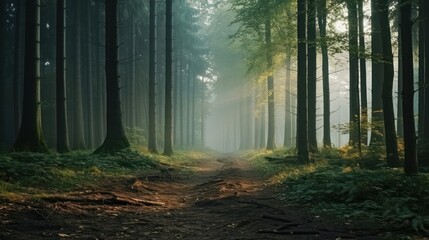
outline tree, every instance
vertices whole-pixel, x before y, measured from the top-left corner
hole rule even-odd
[[[274,93],[274,86],[273,69],[273,65],[271,44],[271,20],[269,15],[265,22],[265,39],[267,47],[267,71],[268,75],[267,79],[268,101],[268,128],[267,143],[267,147],[266,145],[267,150],[273,150],[275,147],[275,116]]]
[[[308,66],[307,64],[308,72],[308,138],[309,150],[312,152],[317,152],[316,121],[316,98],[317,66],[317,62],[316,39],[316,0],[308,0],[307,32],[308,36],[307,40],[308,42]]]
[[[76,0],[74,7],[74,20],[75,24],[74,29],[75,30],[74,35],[75,39],[74,44],[74,74],[74,112],[73,147],[75,149],[86,149],[85,139],[84,126],[83,105],[82,100],[83,100],[82,87],[82,53],[81,20],[81,10],[80,6],[82,0]]]
[[[67,117],[66,91],[65,68],[65,4],[65,0],[57,0],[57,34],[56,55],[57,53],[56,66],[57,69],[56,74],[56,102],[57,130],[57,152],[68,152],[69,150],[68,130]]]
[[[378,0],[381,7],[380,16],[380,26],[383,33],[381,36],[382,44],[382,49],[383,53],[382,58],[384,67],[383,92],[382,91],[383,110],[385,134],[387,162],[390,166],[397,166],[399,163],[399,159],[397,147],[397,138],[395,128],[395,122],[393,102],[392,96],[394,71],[393,66],[393,56],[391,42],[391,34],[390,32],[388,2],[387,0]]]
[[[105,51],[106,57],[106,81],[107,115],[107,134],[103,144],[94,153],[100,153],[104,152],[111,153],[127,148],[130,146],[125,134],[122,122],[121,113],[120,91],[118,73],[118,40],[117,29],[118,7],[118,0],[106,0],[105,4],[106,35]]]
[[[321,43],[322,61],[322,70],[323,92],[323,147],[331,147],[331,135],[330,130],[331,132],[330,119],[330,101],[329,66],[328,49],[326,29],[327,21],[327,15],[326,0],[320,0],[318,8],[318,21],[320,32]]]
[[[348,0],[347,3],[348,14],[349,32],[349,76],[350,104],[349,109],[350,132],[349,145],[353,146],[358,148],[360,155],[361,153],[360,115],[359,90],[359,71],[358,63],[358,33],[357,0]]]
[[[363,0],[357,0],[358,7],[359,29],[359,56],[360,64],[359,62],[360,76],[360,85],[361,93],[360,97],[361,101],[361,117],[360,121],[361,125],[361,140],[364,145],[367,145],[368,121],[368,114],[367,91],[367,82],[366,63],[365,50],[366,52],[365,42],[364,23]]]
[[[408,129],[404,133],[404,143],[405,147],[404,154],[404,172],[409,175],[416,174],[418,171],[416,148],[416,138],[414,118],[414,88],[413,65],[413,61],[403,61],[402,77],[403,79],[403,90],[402,95],[403,113],[404,129]],[[402,50],[402,57],[405,59],[413,59],[412,34],[411,3],[411,2],[407,0],[399,0],[400,10],[400,47]]]
[[[383,116],[382,91],[383,81],[382,81],[384,73],[383,70],[383,64],[381,60],[382,56],[381,32],[380,23],[380,5],[379,0],[371,0],[371,41],[372,63],[372,87],[371,96],[372,100],[371,119],[371,131],[370,146],[376,148],[382,146],[383,142],[384,129],[383,128]]]
[[[13,150],[18,151],[49,152],[44,140],[42,130],[42,125],[40,93],[40,0],[33,0],[31,1],[26,1],[26,12],[25,29],[26,33],[25,40],[25,55],[24,78],[24,90],[23,109],[21,121],[21,125]]]
[[[306,53],[306,10],[306,0],[298,0],[298,7],[297,11],[298,21],[297,19],[298,25],[297,29],[298,33],[298,70],[297,74],[298,84],[297,89],[298,99],[297,132],[297,139],[298,161],[307,163],[309,161],[309,157],[307,137],[307,93],[307,80],[306,73],[307,75]]]
[[[150,15],[149,38],[149,116],[148,121],[149,127],[148,150],[153,153],[157,153],[156,138],[156,108],[155,103],[156,97],[155,81],[156,53],[155,55],[156,47],[156,40],[155,36],[156,32],[156,27],[155,23],[156,19],[156,5],[155,0],[150,0]]]
[[[164,145],[164,155],[169,156],[173,154],[172,137],[172,13],[172,0],[166,0],[166,49],[165,47],[166,52],[165,73],[165,116]]]

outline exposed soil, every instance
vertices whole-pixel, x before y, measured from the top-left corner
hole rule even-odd
[[[209,239],[380,239],[379,230],[375,229],[371,230],[359,223],[360,229],[355,224],[336,222],[325,217],[316,216],[299,207],[288,206],[283,202],[276,198],[276,188],[266,185],[266,180],[261,173],[251,167],[245,160],[228,156],[217,159],[205,159],[197,162],[196,172],[191,174],[180,171],[168,170],[161,172],[147,173],[137,179],[128,179],[116,180],[94,189],[50,196],[36,202],[13,202],[0,205],[0,239]]]

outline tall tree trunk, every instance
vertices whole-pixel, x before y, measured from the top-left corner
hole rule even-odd
[[[398,47],[398,89],[397,98],[398,96],[397,103],[397,131],[398,137],[402,138],[404,137],[403,118],[403,103],[402,105],[403,99],[402,100],[403,94],[402,95],[403,90],[403,56],[402,51],[404,50],[400,47]],[[398,14],[398,46],[402,45],[401,40],[402,42],[401,30],[402,32],[401,23],[401,14]],[[400,11],[400,6],[398,3],[398,11]]]
[[[403,79],[403,89],[402,96],[404,128],[408,130],[404,132],[404,143],[405,147],[404,160],[404,172],[408,175],[416,174],[418,172],[418,168],[416,152],[416,138],[415,133],[414,110],[414,92],[413,61],[403,61],[402,77]],[[399,46],[402,50],[402,57],[409,60],[413,58],[412,35],[411,3],[409,0],[399,0],[400,10],[400,44]]]
[[[384,134],[383,123],[383,105],[381,96],[382,96],[383,77],[384,73],[383,71],[382,54],[381,35],[382,35],[380,27],[380,7],[379,0],[371,0],[371,29],[372,27],[371,35],[372,69],[372,92],[371,128],[371,133],[370,146],[374,148],[378,148],[383,146],[383,138]]]
[[[329,67],[328,50],[326,29],[327,21],[327,15],[326,0],[320,0],[318,8],[318,21],[320,32],[321,43],[322,61],[322,68],[323,102],[323,147],[331,147],[331,137],[330,114],[331,116],[330,107],[330,96],[329,73]]]
[[[73,149],[86,149],[84,129],[84,124],[82,96],[82,58],[81,54],[82,50],[81,37],[81,10],[80,6],[81,0],[75,0],[74,18],[75,24],[75,53],[74,74],[75,78],[74,99],[74,128]]]
[[[361,91],[360,95],[361,103],[361,134],[362,143],[366,146],[368,141],[368,114],[367,91],[367,81],[366,62],[365,51],[366,53],[365,40],[364,18],[363,5],[363,0],[357,0],[358,7],[359,29],[359,56],[360,64],[359,62],[360,70],[360,87]]]
[[[424,125],[422,140],[424,144],[425,154],[424,159],[429,159],[429,150],[426,150],[429,145],[429,65],[428,67],[429,61],[429,42],[428,44],[429,36],[429,12],[428,14],[429,8],[429,1],[423,1],[423,12],[421,21],[424,21],[424,44],[425,42],[424,51],[424,114],[423,123],[424,121],[423,127]],[[429,160],[427,160],[428,165],[429,164]]]
[[[149,129],[148,148],[149,152],[157,153],[156,127],[156,85],[155,80],[156,82],[155,76],[156,77],[155,71],[156,67],[156,36],[155,38],[156,32],[156,4],[155,0],[150,0],[150,17],[149,40],[149,120]]]
[[[288,52],[286,57],[286,61],[285,65],[286,69],[285,86],[285,116],[284,137],[284,142],[283,144],[284,148],[291,147],[292,130],[291,127],[292,116],[291,111],[292,113],[291,106],[292,106],[291,99],[291,70],[290,72],[291,64],[291,57],[289,51]]]
[[[297,11],[298,19],[298,25],[297,29],[298,33],[298,62],[297,85],[298,104],[297,127],[297,139],[298,161],[306,163],[309,162],[308,136],[307,119],[307,83],[306,48],[307,48],[306,41],[306,0],[298,0],[298,7]]]
[[[56,100],[57,134],[57,151],[62,153],[70,151],[69,144],[68,134],[67,113],[66,83],[65,74],[65,61],[66,57],[65,48],[65,0],[57,0],[57,37],[56,52],[57,56],[56,61]]]
[[[17,151],[48,152],[48,149],[45,143],[42,132],[42,125],[40,93],[40,0],[33,0],[31,1],[26,1],[26,7],[25,30],[26,34],[25,39],[25,56],[24,79],[24,90],[23,109],[20,129],[15,143],[13,149]]]
[[[173,32],[172,25],[172,0],[166,0],[166,45],[165,52],[166,56],[165,73],[165,115],[164,146],[164,155],[169,156],[173,154],[172,139],[172,30]]]
[[[0,121],[0,152],[7,150],[8,146],[6,139],[6,125],[5,127],[6,120],[4,116],[6,115],[5,106],[6,102],[7,102],[5,98],[7,90],[5,86],[4,69],[4,65],[6,57],[5,58],[4,44],[5,32],[4,34],[5,18],[6,13],[5,11],[6,7],[5,4],[5,0],[0,0],[0,116],[1,114]]]
[[[85,26],[85,42],[84,42],[86,54],[84,63],[86,71],[85,73],[86,77],[86,97],[87,101],[86,106],[87,106],[86,117],[87,124],[86,135],[86,143],[89,148],[93,148],[94,144],[94,117],[93,84],[93,80],[92,73],[93,69],[92,46],[91,39],[92,39],[91,16],[91,1],[85,1],[85,4],[83,10],[85,10],[85,20],[84,18]]]
[[[21,112],[21,108],[20,104],[21,100],[21,66],[21,53],[22,55],[21,46],[21,38],[23,35],[21,28],[22,22],[22,17],[24,14],[24,1],[20,1],[18,0],[16,8],[15,25],[15,31],[14,62],[13,86],[13,92],[14,100],[13,98],[14,105],[13,110],[14,108],[14,124],[15,136],[18,134],[20,125]]]
[[[359,89],[359,85],[358,50],[358,28],[357,5],[357,0],[348,0],[347,3],[348,13],[349,33],[349,79],[350,85],[349,89],[350,93],[350,111],[349,109],[350,132],[349,145],[358,148],[359,153],[361,154],[360,117]]]
[[[419,34],[418,32],[419,39],[418,43],[419,47],[418,54],[419,55],[418,66],[419,71],[418,74],[418,86],[419,84],[418,93],[418,103],[419,101],[418,107],[419,111],[418,112],[418,134],[419,138],[423,138],[425,114],[425,103],[424,105],[425,97],[425,87],[424,89],[425,83],[425,45],[426,47],[425,38],[425,28],[424,13],[425,9],[424,8],[424,4],[425,0],[419,0]],[[422,148],[419,145],[419,150]],[[419,140],[419,144],[421,146],[420,141]]]
[[[317,64],[316,39],[316,0],[309,0],[308,3],[307,30],[308,36],[307,40],[308,40],[308,94],[308,138],[309,150],[312,152],[318,152],[317,143],[316,114],[316,86],[317,76],[316,72]]]
[[[118,0],[106,0],[105,4],[106,38],[105,50],[106,52],[106,70],[107,114],[107,134],[103,144],[94,153],[100,153],[105,152],[110,153],[118,151],[129,147],[129,143],[126,137],[122,123],[121,110],[120,91],[118,73],[118,37],[117,33],[118,5]]]
[[[268,128],[267,143],[266,150],[273,150],[275,147],[275,122],[274,89],[273,66],[272,51],[271,47],[272,43],[271,28],[271,19],[268,15],[265,24],[265,38],[267,50],[267,70],[268,76],[267,80],[268,102]]]
[[[135,21],[131,16],[130,32],[131,30],[130,43],[130,54],[131,58],[130,67],[129,72],[130,70],[130,81],[129,85],[130,85],[129,108],[129,127],[133,130],[136,126],[136,111],[137,113],[136,104],[136,26]]]
[[[103,78],[102,60],[101,42],[100,25],[100,19],[101,9],[100,11],[101,3],[96,0],[95,5],[92,9],[92,15],[93,19],[92,21],[94,33],[95,49],[94,53],[95,55],[94,63],[95,73],[96,83],[95,81],[94,102],[94,145],[96,146],[101,145],[104,136],[103,103],[103,97],[104,91],[103,84],[104,80]]]
[[[420,90],[424,96],[420,99],[419,105],[422,107],[418,109],[424,112],[420,116],[422,116],[421,124],[423,129],[418,132],[422,134],[419,137],[419,160],[422,166],[429,166],[429,152],[428,148],[429,144],[429,112],[428,108],[429,104],[429,59],[429,45],[428,41],[429,37],[429,28],[428,30],[429,22],[429,1],[422,1],[420,6],[422,10],[419,17],[421,22],[423,22],[421,26],[423,30],[419,32],[421,35],[420,40],[424,42],[424,45],[421,45],[422,49],[420,58],[421,57],[424,66],[418,66],[425,68],[421,70],[422,74]]]
[[[394,112],[392,95],[393,87],[394,68],[393,67],[393,58],[391,42],[391,38],[389,20],[389,13],[388,9],[389,5],[387,0],[380,0],[379,2],[381,5],[380,19],[380,23],[381,31],[383,32],[382,37],[383,60],[384,66],[384,72],[383,91],[382,95],[383,103],[383,111],[385,131],[386,151],[387,158],[387,162],[389,166],[397,166],[399,163],[399,159],[397,147],[397,138],[395,128]]]

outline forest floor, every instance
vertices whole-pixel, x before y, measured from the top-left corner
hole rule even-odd
[[[161,171],[146,171],[139,177],[114,179],[99,186],[80,191],[52,194],[41,196],[36,200],[19,200],[0,203],[0,239],[182,239],[382,239],[383,230],[375,228],[371,222],[341,222],[326,216],[316,216],[302,207],[288,205],[276,197],[280,189],[268,183],[267,176],[244,159],[232,156],[224,156],[198,160],[194,163],[193,171],[185,171],[175,168],[167,168]]]

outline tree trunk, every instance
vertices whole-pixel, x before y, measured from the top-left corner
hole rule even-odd
[[[128,112],[129,110],[129,126],[132,130],[136,127],[136,111],[137,113],[136,104],[136,88],[137,90],[136,83],[136,27],[135,20],[131,17],[130,29],[131,33],[130,40],[131,38],[130,47],[130,54],[131,58],[130,67],[129,71],[130,71],[130,90],[129,103],[130,101]]]
[[[416,152],[416,138],[415,133],[414,110],[414,92],[413,61],[409,61],[413,58],[412,35],[411,3],[412,2],[405,0],[399,0],[400,10],[400,43],[399,48],[402,49],[402,57],[409,60],[402,62],[403,66],[402,72],[403,84],[403,89],[402,96],[404,128],[408,130],[404,132],[404,143],[405,147],[404,156],[404,172],[408,175],[416,174],[418,172],[418,168]]]
[[[117,25],[118,7],[117,0],[106,0],[105,11],[106,25],[106,41],[105,45],[106,57],[106,70],[107,114],[107,134],[103,144],[94,153],[113,153],[129,147],[129,143],[126,137],[122,123],[121,110],[120,91],[118,73],[118,44]]]
[[[65,74],[65,61],[66,57],[65,48],[65,0],[57,0],[57,37],[56,52],[57,56],[56,61],[56,104],[57,126],[57,151],[61,153],[70,151],[69,144],[68,134],[67,113],[66,83]]]
[[[424,28],[425,30],[424,11],[424,4],[425,0],[419,0],[419,19],[418,23],[419,31],[419,35],[418,33],[419,38],[418,45],[419,43],[418,52],[419,57],[418,68],[419,69],[418,76],[418,103],[419,101],[418,108],[418,134],[419,138],[423,138],[425,114],[425,103],[424,105],[425,97],[425,87],[424,89],[425,83],[425,45],[426,47],[425,38],[425,33]],[[419,143],[420,146],[420,140]]]
[[[104,138],[104,126],[103,109],[104,103],[103,97],[105,92],[103,87],[104,83],[103,75],[102,60],[101,42],[100,25],[101,6],[100,2],[96,1],[95,5],[92,10],[92,14],[94,19],[92,21],[93,25],[92,29],[94,30],[95,52],[94,51],[95,56],[94,63],[96,83],[95,82],[94,101],[94,145],[96,146],[101,145]]]
[[[372,94],[371,133],[370,146],[374,148],[378,148],[383,146],[383,138],[384,134],[383,123],[383,109],[382,98],[383,74],[383,64],[381,59],[382,55],[381,35],[380,22],[380,11],[379,0],[371,0],[371,25],[372,29],[371,34],[371,41],[372,63]]]
[[[316,86],[317,76],[316,72],[317,64],[316,39],[316,4],[315,0],[309,0],[308,3],[307,29],[308,37],[307,42],[308,40],[308,143],[310,152],[317,152],[317,142],[316,117]]]
[[[361,154],[360,124],[360,117],[359,88],[359,82],[358,80],[359,76],[358,57],[358,28],[357,5],[357,0],[348,0],[347,5],[348,10],[349,38],[349,80],[350,84],[349,88],[350,94],[350,108],[349,112],[350,132],[349,145],[358,148],[359,153]]]
[[[169,156],[173,155],[172,140],[172,30],[173,32],[172,25],[172,0],[166,0],[166,48],[165,57],[166,55],[165,70],[165,115],[164,146],[164,155]]]
[[[92,74],[93,70],[92,45],[91,41],[92,37],[91,18],[91,1],[85,1],[84,9],[86,13],[85,18],[85,43],[86,57],[85,61],[86,73],[85,71],[87,87],[86,91],[87,95],[87,105],[86,103],[87,109],[86,114],[87,114],[86,118],[87,124],[86,134],[87,138],[87,145],[90,149],[94,147],[94,115],[93,80]]]
[[[403,118],[403,103],[402,105],[403,99],[402,100],[403,84],[403,56],[402,51],[404,50],[400,47],[398,47],[398,89],[397,98],[398,96],[397,105],[397,131],[398,137],[402,138],[404,137]],[[402,46],[401,39],[402,41],[401,33],[402,29],[400,24],[401,20],[401,14],[398,14],[398,46]],[[400,6],[398,3],[398,11],[400,11]]]
[[[268,102],[268,128],[267,143],[266,150],[273,150],[275,147],[275,117],[274,94],[274,89],[273,66],[272,53],[271,44],[272,46],[271,40],[272,36],[271,35],[271,19],[268,15],[265,24],[265,38],[267,50],[267,70],[268,76],[267,80]]]
[[[291,111],[292,113],[291,106],[292,106],[291,99],[291,70],[290,72],[291,64],[291,57],[289,52],[288,51],[286,58],[286,62],[285,67],[286,67],[285,88],[285,116],[284,137],[284,145],[283,143],[284,148],[291,147],[292,130],[291,126],[292,116]]]
[[[331,147],[331,137],[330,114],[331,116],[330,109],[330,96],[329,73],[329,67],[328,50],[326,30],[327,21],[327,17],[326,0],[320,0],[318,8],[318,21],[320,32],[321,43],[322,61],[322,68],[323,102],[323,147]]]
[[[308,163],[309,161],[308,141],[307,120],[307,83],[306,48],[307,48],[306,41],[306,0],[298,0],[298,8],[297,12],[298,18],[298,25],[297,29],[298,33],[298,62],[297,85],[298,104],[297,127],[297,139],[298,161],[301,162]]]
[[[21,42],[21,38],[23,35],[21,28],[23,15],[24,15],[24,1],[17,1],[15,21],[15,31],[14,62],[13,86],[13,92],[14,100],[13,98],[14,105],[13,110],[14,108],[14,124],[15,136],[18,134],[20,125],[21,112],[21,108],[20,104],[22,96],[21,89],[21,58],[22,53]]]
[[[361,103],[361,117],[360,121],[361,125],[361,138],[362,144],[366,146],[368,141],[368,114],[367,91],[367,82],[366,63],[366,59],[365,54],[366,50],[365,43],[364,17],[363,6],[363,0],[357,0],[358,7],[359,29],[359,54],[360,64],[359,62],[360,68],[360,87],[361,91],[360,95]]]
[[[148,148],[149,152],[157,153],[156,127],[156,81],[156,76],[155,72],[156,68],[156,11],[156,4],[155,0],[150,0],[150,17],[149,40],[149,120],[149,129]]]
[[[387,0],[380,0],[379,2],[381,5],[380,19],[380,23],[381,31],[383,32],[382,37],[383,60],[384,66],[384,72],[383,91],[382,95],[383,103],[383,110],[384,122],[385,134],[386,148],[387,162],[389,166],[397,166],[399,163],[399,159],[397,147],[397,138],[395,128],[394,112],[392,95],[393,87],[394,68],[393,67],[393,58],[391,42],[391,38],[389,20],[389,14],[388,9],[389,5]]]
[[[6,120],[4,116],[6,115],[5,106],[6,102],[7,102],[5,98],[7,90],[5,86],[4,67],[5,60],[4,41],[5,36],[4,29],[5,17],[6,13],[5,10],[6,8],[4,0],[0,0],[0,116],[1,114],[0,121],[0,152],[7,150],[8,146],[6,138],[6,128],[5,124]]]
[[[20,129],[15,143],[13,149],[17,151],[48,152],[48,149],[45,143],[42,132],[42,125],[40,93],[40,0],[33,0],[31,1],[26,1],[26,7],[25,30],[26,34],[25,39],[25,56],[24,79],[24,90],[23,109]]]
[[[81,150],[86,148],[85,140],[84,127],[83,113],[82,92],[82,58],[81,54],[82,50],[81,37],[81,10],[80,6],[81,0],[76,0],[75,3],[74,15],[75,27],[75,53],[74,74],[75,78],[74,99],[74,129],[73,148]]]

